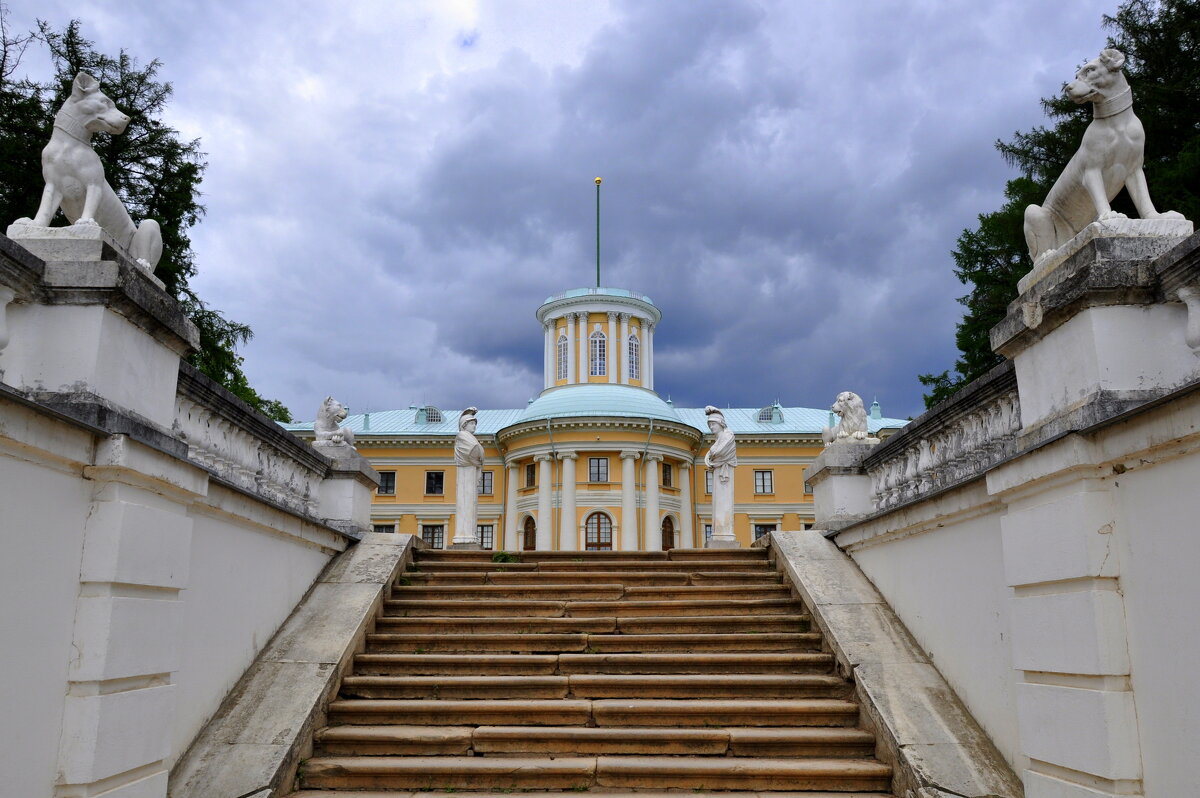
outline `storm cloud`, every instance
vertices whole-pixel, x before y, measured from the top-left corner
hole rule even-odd
[[[998,205],[1009,171],[991,145],[1042,120],[1038,98],[1051,94],[1105,43],[1099,16],[1116,8],[1079,1],[819,3],[669,0],[611,2],[205,3],[100,0],[85,3],[13,2],[11,22],[20,30],[38,16],[60,26],[75,15],[104,52],[124,47],[142,62],[157,57],[176,92],[167,120],[209,154],[202,198],[208,213],[193,234],[200,296],[256,332],[243,354],[252,384],[305,419],[330,392],[358,412],[410,405],[520,407],[541,389],[542,337],[533,312],[549,294],[594,283],[594,176],[603,176],[602,255],[603,284],[643,291],[664,311],[656,336],[656,387],[682,406],[827,405],[840,389],[878,397],[887,415],[906,416],[922,410],[917,374],[951,367],[963,286],[953,277],[950,253],[961,230]]]

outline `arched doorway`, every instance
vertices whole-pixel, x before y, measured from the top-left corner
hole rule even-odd
[[[536,523],[531,515],[525,519],[523,530],[523,550],[530,551],[536,550]]]
[[[600,512],[593,512],[585,521],[585,549],[589,551],[612,551],[612,520],[605,514]]]
[[[669,515],[663,518],[661,529],[662,537],[662,550],[667,551],[675,547],[675,529],[673,520]]]

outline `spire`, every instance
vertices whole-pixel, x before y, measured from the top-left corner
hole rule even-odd
[[[596,187],[596,288],[601,287],[600,268],[600,188],[602,180],[598,175],[594,180]]]

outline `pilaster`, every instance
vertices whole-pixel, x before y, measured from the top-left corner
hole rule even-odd
[[[642,350],[643,368],[643,385],[650,390],[654,390],[655,382],[655,364],[653,335],[655,327],[654,321],[647,318],[644,322],[645,338]]]
[[[629,384],[629,377],[628,341],[630,333],[629,323],[630,313],[620,313],[620,338],[619,342],[620,356],[620,367],[619,380],[620,384]]]
[[[608,338],[607,369],[608,383],[616,383],[619,366],[619,361],[620,343],[617,338],[617,332],[616,321],[617,313],[613,311],[607,312],[608,326],[607,336]]]
[[[589,334],[588,323],[588,312],[576,313],[578,342],[578,382],[586,384],[589,380],[588,338]]]
[[[575,313],[565,313],[567,328],[567,384],[573,384],[577,381],[576,360],[576,336]]]

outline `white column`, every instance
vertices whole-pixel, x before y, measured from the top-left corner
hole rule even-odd
[[[637,550],[637,539],[636,502],[635,483],[636,479],[635,462],[640,454],[635,451],[622,451],[620,455],[622,462],[622,508],[620,542],[619,549],[623,551]]]
[[[588,323],[588,314],[582,312],[577,315],[578,326],[577,324],[579,339],[579,355],[578,359],[579,373],[579,383],[588,383],[589,368],[588,355],[588,338],[589,334]]]
[[[578,529],[576,517],[576,466],[577,454],[573,452],[562,452],[559,456],[562,461],[561,514],[559,529],[559,550],[568,551],[578,550]]]
[[[553,378],[555,373],[554,366],[554,347],[553,334],[554,326],[552,322],[548,321],[544,323],[545,340],[544,345],[544,388],[550,388],[553,384]]]
[[[620,348],[619,342],[617,336],[616,312],[608,312],[607,316],[608,320],[608,342],[607,363],[608,383],[615,383],[617,380],[618,362],[618,355]]]
[[[552,477],[551,454],[536,455],[535,460],[539,463],[538,486],[538,513],[536,531],[536,547],[538,551],[547,551],[552,550]]]
[[[659,463],[663,460],[662,455],[652,453],[647,455],[645,467],[645,480],[646,512],[645,527],[646,531],[644,548],[649,551],[658,551],[662,549],[662,537],[660,511],[660,474]]]
[[[575,377],[576,373],[575,368],[575,315],[568,312],[565,316],[567,323],[567,383],[572,384],[576,381]]]
[[[519,551],[521,547],[518,540],[518,517],[517,508],[519,465],[510,462],[507,466],[507,481],[505,511],[505,532],[503,542],[500,547],[502,550]]]
[[[653,340],[654,324],[648,318],[644,323],[645,334],[642,351],[644,375],[643,386],[653,390],[654,388],[655,377],[654,372],[654,349]]]
[[[629,378],[628,349],[629,327],[629,322],[630,314],[626,313],[620,313],[620,339],[618,345],[620,352],[620,369],[619,380],[620,384],[629,384]]]
[[[692,504],[692,478],[691,463],[681,462],[678,467],[680,484],[680,532],[677,546],[684,548],[694,548],[696,544],[693,538],[693,526],[694,508]]]

